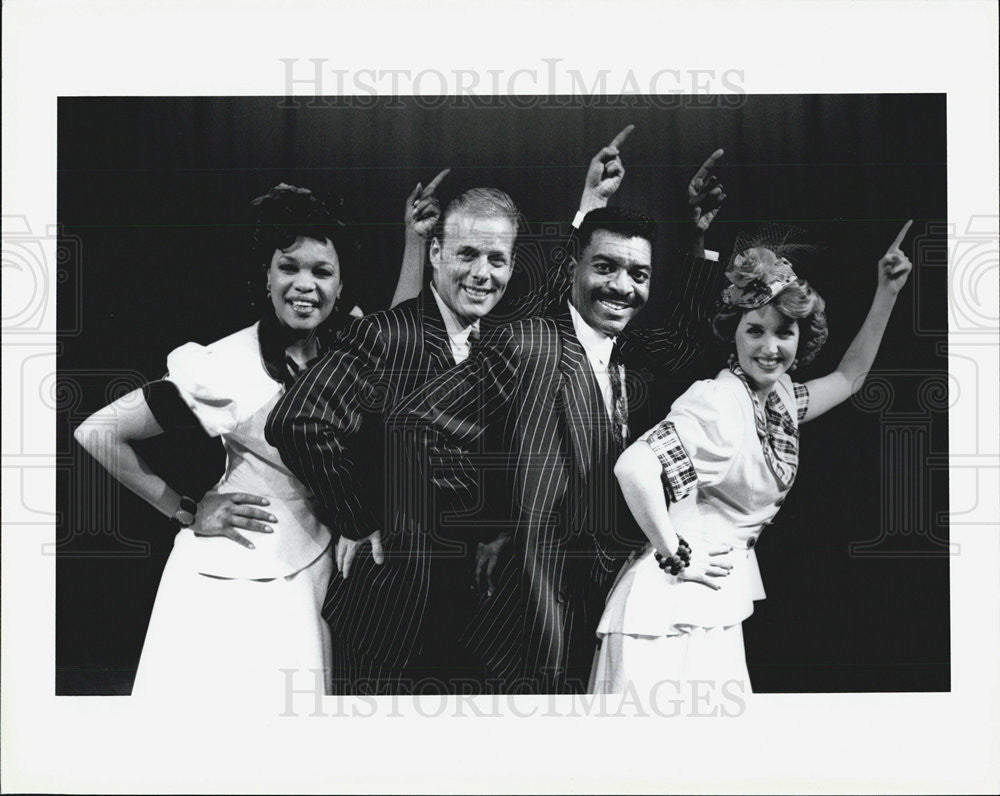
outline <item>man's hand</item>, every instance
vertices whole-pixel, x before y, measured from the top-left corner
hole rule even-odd
[[[688,196],[689,218],[694,225],[697,236],[703,237],[714,219],[726,197],[721,184],[711,172],[716,163],[724,155],[724,150],[718,148],[704,163],[689,183],[687,192]]]
[[[373,558],[376,564],[383,565],[384,557],[380,531],[376,531],[370,535],[360,540],[355,541],[343,536],[338,540],[336,554],[336,565],[343,578],[347,578],[352,563],[360,547],[366,542],[370,542]]]
[[[496,539],[489,543],[479,543],[477,548],[476,563],[476,581],[480,594],[485,594],[488,598],[494,594],[495,584],[492,577],[500,555],[501,551],[509,539],[509,535],[503,534]]]
[[[451,169],[443,169],[425,188],[419,182],[407,198],[404,213],[404,221],[408,233],[414,234],[425,239],[431,236],[441,212],[440,205],[434,194],[435,190]]]
[[[614,195],[620,186],[625,173],[624,167],[620,158],[620,147],[635,127],[630,124],[617,134],[608,145],[600,150],[590,162],[580,203],[580,212],[585,214],[593,209],[606,206],[610,197]]]

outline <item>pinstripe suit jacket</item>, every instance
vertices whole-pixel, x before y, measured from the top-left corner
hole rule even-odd
[[[554,314],[504,325],[484,340],[474,357],[430,382],[398,406],[388,419],[388,439],[397,460],[411,459],[412,487],[395,496],[402,501],[415,496],[417,500],[396,510],[416,522],[414,537],[429,537],[433,546],[457,535],[453,527],[486,527],[511,534],[497,571],[495,595],[482,601],[463,639],[509,687],[526,685],[535,692],[579,691],[585,688],[594,649],[596,628],[607,592],[627,553],[645,541],[622,498],[612,469],[620,451],[596,380],[565,304]],[[672,380],[692,364],[704,341],[694,334],[712,272],[708,267],[688,283],[692,313],[678,329],[624,332],[620,339],[621,355],[626,366],[630,430],[641,434],[663,415],[681,386]],[[421,481],[432,485],[430,495],[418,492]]]
[[[270,414],[266,439],[281,451],[284,462],[316,496],[330,528],[357,540],[381,529],[388,561],[377,567],[368,554],[358,555],[347,580],[333,576],[323,611],[339,639],[376,662],[397,668],[405,665],[418,647],[432,580],[432,564],[462,558],[462,545],[455,541],[466,533],[472,543],[508,524],[496,511],[493,523],[455,522],[427,534],[429,516],[437,514],[438,493],[387,446],[399,444],[399,438],[385,436],[385,416],[407,396],[455,366],[442,317],[430,291],[391,310],[358,319],[342,333],[333,347],[296,382]],[[560,304],[569,285],[562,279],[552,279],[540,289],[506,301],[494,313],[506,319],[536,315]],[[670,326],[690,332],[694,310],[700,306],[710,277],[689,258],[680,272],[678,311]],[[482,323],[485,337],[489,323],[488,317]]]

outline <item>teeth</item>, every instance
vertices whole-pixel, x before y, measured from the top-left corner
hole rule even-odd
[[[598,299],[601,303],[609,307],[622,310],[628,308],[629,305],[626,303],[613,301],[605,299]]]
[[[293,301],[292,304],[294,308],[299,309],[313,309],[316,305],[309,302]]]
[[[465,290],[474,295],[481,296],[488,295],[491,291],[488,289],[469,286],[463,286]]]

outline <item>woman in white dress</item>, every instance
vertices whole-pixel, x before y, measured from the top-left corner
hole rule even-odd
[[[332,571],[331,535],[303,485],[284,466],[277,450],[265,442],[264,427],[269,411],[305,365],[322,353],[349,316],[334,309],[342,290],[344,261],[357,251],[346,223],[308,190],[282,183],[255,201],[254,251],[262,269],[260,291],[268,295],[258,322],[207,346],[188,342],[167,355],[167,376],[119,399],[84,421],[75,432],[76,439],[118,480],[180,526],[160,582],[135,679],[133,694],[161,695],[268,696],[284,693],[286,670],[293,670],[296,687],[328,688],[329,628],[319,612]],[[224,476],[198,501],[177,493],[142,460],[129,443],[196,423],[209,435],[221,437],[227,459]],[[439,213],[432,186],[407,200],[407,249],[402,274],[421,269],[420,246],[410,245],[409,236],[429,233]]]
[[[764,246],[740,251],[725,274],[732,284],[722,294],[723,307],[713,323],[718,334],[736,347],[729,366],[711,380],[698,381],[673,404],[667,417],[623,453],[614,470],[632,512],[650,543],[626,565],[610,594],[598,630],[599,645],[589,687],[593,693],[622,693],[630,689],[651,700],[666,682],[683,683],[698,680],[740,683],[744,693],[750,691],[741,624],[753,611],[753,601],[765,597],[753,547],[763,528],[773,520],[795,478],[798,461],[798,427],[844,401],[860,387],[874,359],[897,296],[912,266],[898,247],[910,226],[908,222],[879,263],[875,298],[864,324],[833,374],[801,384],[794,383],[787,373],[815,356],[827,336],[823,299],[804,281],[796,278],[790,262]]]

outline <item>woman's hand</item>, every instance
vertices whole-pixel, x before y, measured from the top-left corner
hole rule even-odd
[[[441,213],[440,204],[434,193],[435,189],[450,171],[450,169],[443,169],[425,188],[419,182],[412,192],[407,198],[404,213],[404,221],[407,231],[425,239],[430,238]]]
[[[908,220],[878,264],[878,292],[895,297],[905,284],[913,265],[899,247],[912,224],[912,220]]]
[[[240,531],[252,531],[258,533],[273,533],[273,529],[265,523],[277,523],[277,517],[254,506],[266,506],[270,504],[266,498],[245,493],[209,494],[198,505],[195,524],[191,527],[196,536],[220,536],[225,537],[251,550],[255,549],[254,544],[242,535]]]
[[[700,547],[692,548],[690,565],[678,575],[679,580],[699,582],[715,590],[721,589],[722,584],[719,580],[728,576],[732,569],[732,564],[725,557],[733,551],[732,546],[721,546],[706,550]]]

